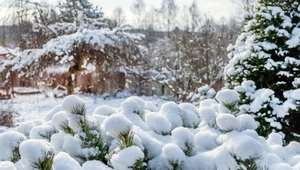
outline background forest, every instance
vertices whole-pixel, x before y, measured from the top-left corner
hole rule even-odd
[[[212,89],[219,90],[224,84],[222,80],[223,69],[228,60],[226,47],[235,41],[240,32],[243,21],[241,17],[228,18],[218,21],[198,9],[198,5],[195,0],[190,6],[181,7],[176,5],[175,0],[163,0],[160,8],[151,8],[147,10],[143,0],[136,0],[131,6],[131,10],[134,15],[131,19],[133,23],[131,26],[127,25],[128,20],[122,8],[116,8],[110,17],[104,17],[101,7],[97,7],[87,1],[60,1],[56,6],[43,2],[39,3],[20,0],[16,1],[7,1],[2,4],[8,6],[13,13],[4,17],[0,30],[2,47],[17,48],[16,53],[33,49],[48,48],[44,45],[56,38],[72,34],[81,29],[91,30],[97,28],[105,28],[112,30],[130,28],[127,32],[135,35],[134,43],[121,42],[120,48],[132,48],[137,47],[137,51],[127,51],[128,55],[125,55],[120,51],[110,56],[106,53],[95,60],[95,47],[89,47],[85,49],[86,59],[94,58],[86,64],[86,68],[72,72],[77,75],[71,88],[77,87],[82,92],[101,94],[108,94],[115,97],[118,92],[125,90],[138,95],[163,95],[174,96],[176,101],[189,101],[198,102],[200,93],[214,93]],[[43,83],[48,87],[55,88],[59,85],[68,87],[67,76],[72,73],[68,70],[70,62],[54,66],[55,61],[47,61],[47,67],[39,67],[39,77],[29,69],[38,70],[29,64],[30,68],[23,66],[21,74],[14,72],[9,76],[21,75],[21,79],[17,80],[13,78],[2,82],[2,87],[9,83],[13,86],[36,86]],[[248,1],[239,2],[244,12],[253,8]],[[84,21],[78,21],[80,11],[84,11],[85,18],[81,17]],[[7,76],[5,70],[2,74],[2,80]],[[11,49],[8,53],[15,53]],[[131,55],[139,55],[134,57]]]

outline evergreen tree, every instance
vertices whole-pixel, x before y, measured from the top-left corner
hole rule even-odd
[[[254,81],[257,89],[270,89],[274,92],[274,96],[269,95],[270,99],[264,103],[259,111],[255,112],[248,110],[247,112],[254,115],[260,123],[261,134],[266,136],[272,131],[282,131],[286,136],[286,141],[294,140],[296,135],[300,134],[300,126],[296,123],[300,121],[299,104],[290,95],[293,90],[300,88],[300,72],[299,68],[300,64],[300,8],[298,0],[259,0],[260,5],[252,17],[248,19],[247,23],[244,27],[242,32],[234,46],[229,47],[230,54],[229,55],[230,61],[225,70],[225,76],[227,80],[229,88],[234,88],[241,85],[245,81],[250,80]],[[240,104],[251,104],[255,99],[243,92],[243,98]],[[279,121],[283,127],[272,125],[272,121]],[[294,106],[288,106],[289,103]],[[266,134],[266,129],[269,129]]]
[[[59,1],[58,5],[60,12],[60,21],[63,22],[72,23],[77,20],[76,19],[79,13],[80,12],[84,12],[85,15],[89,18],[95,19],[99,19],[103,17],[103,12],[100,10],[102,9],[97,7],[99,6],[94,7],[92,3],[87,0],[62,0],[60,1]]]

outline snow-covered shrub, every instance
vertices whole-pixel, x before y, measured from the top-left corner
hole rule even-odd
[[[16,162],[20,159],[20,155],[18,151],[19,150],[19,146],[23,140],[24,141],[27,138],[22,134],[16,131],[9,131],[0,134],[0,144],[1,148],[0,161],[5,161],[5,160],[9,161]]]
[[[187,101],[189,101],[196,105],[198,105],[200,101],[202,101],[206,99],[211,99],[215,96],[216,92],[215,90],[208,85],[203,85],[205,86],[200,87],[194,92],[190,92],[188,96],[187,97]]]
[[[51,170],[53,162],[54,152],[52,147],[50,143],[44,140],[30,139],[21,143],[19,150],[20,156],[21,154],[21,159],[25,169],[36,169]]]
[[[228,112],[233,113],[237,112],[236,111],[236,109],[237,103],[238,103],[240,99],[239,95],[236,91],[227,89],[226,89],[217,93],[216,98],[220,105],[219,106],[219,111],[226,113]]]
[[[184,152],[186,156],[191,156],[195,153],[193,153],[194,147],[194,137],[192,133],[189,129],[181,127],[178,127],[172,131],[172,142],[180,147],[180,149]]]
[[[164,134],[166,135],[170,133],[171,131],[171,124],[166,118],[166,117],[161,114],[153,112],[146,114],[145,120],[150,129],[151,129],[155,132],[159,134]]]
[[[163,169],[178,170],[188,169],[192,170],[205,169],[209,170],[238,169],[264,169],[276,170],[281,168],[288,169],[296,169],[300,167],[300,144],[292,141],[288,146],[283,145],[281,134],[274,132],[266,139],[256,133],[257,124],[252,116],[238,112],[232,112],[232,110],[239,110],[239,105],[235,103],[239,97],[235,92],[224,90],[217,94],[219,100],[209,99],[202,101],[199,109],[187,103],[177,104],[170,102],[162,106],[160,110],[151,111],[152,107],[145,107],[145,101],[137,97],[131,97],[121,104],[121,108],[115,109],[102,106],[97,108],[93,113],[86,113],[85,102],[77,96],[68,96],[63,100],[61,108],[54,113],[40,121],[35,120],[21,125],[14,130],[6,132],[0,134],[0,162],[0,169],[23,169],[84,170],[93,169],[110,170],[114,169],[121,170],[159,170]],[[224,95],[232,95],[226,100]],[[227,106],[227,102],[236,104]],[[98,121],[99,116],[103,117]]]
[[[129,169],[133,169],[140,170],[144,169],[143,164],[144,154],[139,147],[135,146],[132,146],[125,148],[116,154],[113,155],[111,159],[112,165],[115,169],[125,170]]]
[[[258,131],[260,135],[266,136],[273,131],[282,131],[287,142],[299,138],[300,130],[299,122],[300,120],[298,104],[296,104],[296,108],[286,103],[290,98],[288,94],[292,91],[300,88],[299,52],[300,44],[299,38],[300,36],[300,27],[299,23],[300,17],[300,13],[299,9],[300,5],[298,0],[280,1],[267,1],[261,0],[255,13],[249,17],[245,25],[241,34],[234,45],[228,47],[229,53],[228,57],[230,58],[229,64],[225,68],[225,78],[227,81],[227,86],[232,89],[235,89],[241,93],[241,97],[240,104],[246,104],[243,109],[248,113],[253,115],[260,123]]]

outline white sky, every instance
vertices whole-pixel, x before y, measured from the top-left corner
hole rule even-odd
[[[203,13],[208,13],[212,16],[217,19],[219,19],[223,17],[228,17],[233,15],[236,14],[238,6],[231,1],[233,0],[197,0],[199,8]],[[106,15],[110,15],[114,8],[121,7],[126,11],[127,16],[130,18],[131,13],[130,8],[134,0],[92,0],[90,1],[99,6],[102,6],[103,10],[104,11]],[[145,4],[149,8],[152,6],[159,8],[161,5],[162,0],[144,0]],[[192,2],[194,0],[175,0],[175,3],[181,8],[185,5],[189,6]]]
[[[200,11],[204,13],[207,13],[212,16],[216,19],[220,19],[223,17],[227,18],[228,17],[233,15],[237,15],[237,5],[232,2],[232,0],[197,0]],[[122,7],[126,14],[126,18],[128,22],[132,22],[132,14],[130,10],[130,6],[131,6],[134,0],[89,0],[92,2],[96,5],[100,6],[103,10],[105,15],[107,16],[111,15],[111,14],[113,10],[114,9],[118,7]],[[148,9],[149,8],[153,6],[157,8],[159,8],[161,5],[162,0],[144,0],[144,1],[146,5]],[[194,0],[175,0],[175,2],[181,9],[185,5],[189,6],[192,2]],[[58,0],[41,0],[49,3],[54,3]],[[0,19],[3,14],[4,16],[5,10],[0,9]],[[0,4],[4,1],[11,1],[9,0],[0,0]],[[34,1],[40,1],[40,0],[31,0]]]

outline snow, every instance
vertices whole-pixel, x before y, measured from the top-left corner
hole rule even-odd
[[[62,102],[62,106],[65,111],[69,113],[72,113],[73,109],[78,107],[85,106],[85,101],[77,96],[73,95],[69,95],[71,96],[68,96],[65,98],[64,99]]]
[[[201,153],[202,152],[212,150],[218,146],[216,140],[219,134],[215,132],[210,131],[206,130],[208,131],[202,131],[197,133],[194,137],[196,150]]]
[[[37,126],[34,126],[31,130],[29,136],[30,139],[40,139],[51,140],[44,137],[46,137],[50,134],[53,134],[57,132],[56,128],[51,124],[49,123],[45,123],[45,124]]]
[[[123,102],[122,102],[121,106],[122,110],[125,114],[128,113],[135,113],[140,115],[143,116],[145,111],[144,112],[145,108],[145,102],[138,97],[136,96],[132,96],[128,98]]]
[[[15,110],[20,115],[15,118],[16,124],[21,124],[33,120],[42,118],[46,121],[50,121],[53,115],[59,111],[65,111],[62,107],[62,102],[63,98],[51,98],[46,97],[42,94],[36,94],[32,95],[19,95],[15,98],[8,100],[0,100],[0,105],[9,106]],[[85,104],[87,111],[91,116],[97,107],[102,106],[107,106],[115,108],[120,108],[121,104],[127,98],[112,98],[104,99],[99,96],[95,96],[78,94],[85,102]],[[165,101],[159,98],[150,96],[141,96],[142,99],[151,103],[156,107],[160,107]],[[17,127],[18,130],[21,127]],[[29,129],[28,134],[29,134]]]
[[[294,48],[298,46],[299,45],[300,33],[300,28],[297,28],[297,27],[293,29],[292,32],[292,36],[287,42],[286,40],[286,44],[287,44],[289,48]]]
[[[58,105],[56,106],[52,109],[44,116],[44,120],[46,121],[50,121],[52,119],[53,115],[60,111],[63,111],[63,109],[62,105]]]
[[[0,148],[1,152],[0,157],[0,161],[10,160],[13,156],[13,154],[12,150],[18,147],[22,141],[26,139],[26,137],[22,134],[16,131],[9,131],[0,134]]]
[[[247,80],[249,81],[243,81],[241,85],[245,90],[245,92],[247,92],[251,93],[255,92],[256,86],[255,87],[255,82],[251,80]]]
[[[184,153],[181,148],[177,145],[171,143],[164,145],[164,147],[162,149],[162,158],[166,160],[168,167],[171,167],[170,163],[175,163],[179,165],[183,163],[185,159],[186,158]]]
[[[0,164],[0,169],[3,170],[17,170],[15,166],[12,162],[8,161],[1,161]]]
[[[131,170],[133,166],[139,159],[143,159],[144,158],[144,154],[139,147],[135,146],[131,146],[131,147],[126,148],[122,150],[116,154],[113,155],[111,161],[114,168],[114,169],[123,170]]]
[[[194,146],[194,136],[192,132],[188,129],[183,127],[177,127],[179,128],[175,128],[172,132],[171,134],[172,136],[172,142],[177,145],[183,150],[187,150],[187,148],[186,143],[192,146]]]
[[[98,115],[109,116],[118,112],[117,111],[115,108],[109,106],[103,105],[102,105],[98,107],[94,110],[93,115],[94,116]]]
[[[295,89],[297,90],[292,91],[291,96],[292,99],[296,100],[300,100],[300,89]]]
[[[275,145],[283,145],[283,140],[282,136],[277,133],[272,132],[274,133],[269,134],[267,141],[267,142],[270,146]]]
[[[160,114],[161,112],[167,119],[171,124],[171,129],[173,129],[175,128],[183,125],[182,119],[181,117],[182,113],[180,107],[174,102],[167,102],[163,104],[160,110]]]
[[[62,111],[55,113],[52,118],[51,123],[58,129],[60,129],[61,124],[64,122],[68,122],[68,116],[66,112],[65,111]]]
[[[125,117],[119,114],[115,114],[106,119],[103,123],[103,128],[107,133],[113,137],[117,138],[119,134],[124,133],[129,133],[131,129],[132,125],[133,126],[132,122]]]
[[[200,107],[199,105],[200,108],[205,107],[209,107],[214,104],[218,104],[217,103],[214,99],[206,99],[200,102]]]
[[[258,141],[251,137],[250,136],[241,134],[240,132],[233,131],[226,134],[222,135],[221,135],[217,138],[217,142],[222,143],[225,145],[229,152],[235,155],[242,160],[248,159],[251,158],[258,158],[263,156],[264,154],[264,149],[262,144]]]
[[[82,152],[82,146],[81,148],[82,142],[82,141],[77,138],[70,135],[65,135],[63,139],[63,142],[62,149],[73,157],[75,157],[79,155],[82,155],[81,150]],[[52,140],[55,140],[55,138],[52,138]]]
[[[53,149],[50,143],[49,143],[44,140],[30,139],[21,143],[20,146],[19,150],[21,157],[22,162],[26,170],[27,169],[33,169],[32,167],[32,163],[34,162],[38,162],[39,160],[43,160],[46,158],[47,154],[52,154],[53,150]]]
[[[181,110],[182,114],[181,117],[183,122],[183,126],[185,127],[189,127],[191,128],[196,127],[198,126],[200,122],[200,118],[198,109],[192,104],[188,103],[180,103],[179,106]]]
[[[82,169],[85,170],[92,170],[90,169],[97,170],[113,170],[100,161],[89,161],[85,162],[82,166]]]
[[[65,152],[61,152],[59,153],[54,157],[53,164],[53,170],[82,170],[82,169],[79,163],[67,153]]]
[[[33,127],[37,125],[35,122],[31,121],[26,121],[28,122],[24,122],[19,125],[16,129],[17,131],[25,135],[25,136],[29,136],[30,132]]]
[[[50,142],[54,149],[56,153],[60,153],[58,152],[63,151],[64,139],[64,137],[67,135],[63,132],[58,132],[60,133],[53,134],[51,137]]]
[[[148,126],[154,131],[159,134],[165,134],[170,133],[171,129],[171,124],[162,114],[153,112],[151,113],[147,113],[145,117],[145,120]]]
[[[209,107],[201,107],[199,111],[201,117],[206,124],[212,127],[215,123],[216,114],[214,110]]]
[[[239,121],[241,126],[241,130],[246,130],[248,129],[255,130],[258,126],[253,117],[249,115],[245,114],[241,114],[243,115],[239,115],[237,118]]]
[[[221,130],[228,131],[237,130],[237,131],[241,129],[241,124],[240,122],[234,115],[230,114],[221,114],[217,116],[216,121],[216,122],[218,126]]]
[[[251,111],[254,112],[258,112],[261,107],[262,105],[263,107],[264,103],[271,100],[272,95],[274,95],[274,91],[273,91],[269,89],[260,89],[255,92],[255,96],[256,96],[254,100],[250,106]]]
[[[236,103],[238,100],[239,102],[240,97],[239,99],[239,95],[236,91],[228,89],[224,89],[226,90],[223,90],[217,93],[216,98],[219,103],[225,104],[229,104]]]

